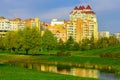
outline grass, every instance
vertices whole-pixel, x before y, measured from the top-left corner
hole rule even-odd
[[[15,61],[32,62],[32,61],[35,62],[40,62],[55,63],[53,62],[61,63],[70,64],[68,63],[75,64],[85,64],[94,65],[107,66],[111,66],[115,68],[119,73],[120,71],[120,58],[103,58],[99,57],[99,55],[105,53],[120,54],[120,46],[111,46],[109,47],[100,49],[84,51],[71,51],[72,55],[73,56],[58,56],[52,55],[54,56],[46,55],[37,56],[27,55],[19,55],[11,54],[7,54],[7,52],[2,53],[1,51],[0,54],[0,63],[10,61]],[[95,79],[82,78],[70,76],[55,74],[54,73],[42,72],[34,70],[25,69],[12,66],[2,65],[0,65],[0,80],[2,79],[3,80],[93,80]],[[49,54],[54,54],[58,51],[49,51]],[[47,54],[47,52],[43,53],[46,54]]]
[[[97,80],[99,79],[87,78],[83,78],[66,75],[56,74],[55,73],[43,72],[30,69],[27,69],[18,67],[5,65],[0,64],[0,80]]]
[[[99,57],[100,54],[110,53],[115,54],[120,54],[120,45],[116,45],[118,46],[110,46],[105,48],[97,49],[90,50],[84,51],[72,51],[73,54],[71,55],[77,56],[75,55],[84,56],[92,56]]]

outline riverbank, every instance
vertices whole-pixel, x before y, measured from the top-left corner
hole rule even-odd
[[[49,51],[49,55],[47,52],[43,53],[45,55],[23,55],[15,54],[11,54],[8,52],[3,52],[5,53],[0,52],[0,63],[2,64],[11,62],[15,62],[17,63],[22,62],[27,63],[25,62],[30,63],[40,63],[51,64],[58,65],[56,64],[67,65],[74,66],[78,67],[91,68],[101,69],[105,71],[105,70],[109,70],[115,72],[116,74],[120,74],[120,58],[104,57],[100,57],[101,54],[111,53],[114,54],[119,54],[120,52],[120,46],[112,46],[114,47],[109,47],[101,49],[92,50],[84,51],[70,51],[71,55],[72,56],[60,56],[54,55],[58,52],[56,51]],[[33,73],[31,70],[29,71],[29,69],[18,68],[18,69],[17,71],[16,69],[14,73],[14,68],[13,65],[11,69],[11,66],[3,66],[6,68],[0,67],[0,69],[3,71],[0,73],[8,71],[9,72],[4,75],[0,76],[3,78],[1,79],[8,80],[15,80],[13,79],[9,79],[8,77],[8,79],[4,76],[8,76],[6,74],[11,73],[11,74],[8,75],[12,76],[18,72],[19,70],[22,71],[23,69],[23,72],[17,73],[17,75],[18,78],[21,77],[20,79],[22,80],[28,78],[26,77],[30,78],[27,76],[32,76],[31,79],[26,79],[29,80],[34,80],[34,78],[37,80],[42,79],[42,80],[50,80],[50,79],[52,75],[52,79],[51,80],[55,80],[57,79],[53,77],[53,73],[47,73],[47,75],[45,76],[42,75],[45,75],[46,74],[45,72],[33,71]],[[78,77],[78,79],[75,77],[71,76],[69,77],[71,78],[67,77],[68,80],[93,80],[95,79],[86,78],[82,78]],[[56,80],[61,80],[65,80],[65,78],[62,78],[67,76],[65,75],[54,74],[54,75],[58,75],[60,77],[56,77],[59,79]],[[40,77],[36,77],[40,79],[37,79],[36,78],[35,75],[39,75],[44,77],[48,77],[47,79],[43,79]],[[30,75],[28,72],[32,72]],[[22,74],[26,74],[26,76],[25,76]],[[28,71],[27,73],[26,70],[28,70]],[[20,76],[22,75],[23,77]],[[12,72],[11,70],[12,68]],[[51,54],[53,55],[50,55]]]
[[[66,75],[64,75],[52,73],[39,71],[31,69],[27,69],[13,66],[4,65],[0,64],[0,79],[3,80],[97,80],[99,79],[87,78],[83,78],[77,77]]]
[[[25,55],[5,54],[0,54],[0,63],[4,63],[15,62],[22,62],[33,63],[31,62],[36,63],[40,63],[53,64],[57,65],[58,64],[64,65],[65,63],[65,65],[76,66],[89,68],[104,69],[108,69],[115,70],[116,73],[120,74],[120,59],[118,58],[107,58],[95,57],[75,56],[53,56],[47,55],[37,56]]]

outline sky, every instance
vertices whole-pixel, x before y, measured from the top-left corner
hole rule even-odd
[[[52,19],[57,18],[59,20],[69,20],[69,14],[73,9],[76,6],[85,5],[85,6],[89,4],[94,11],[96,13],[99,27],[99,31],[106,30],[104,31],[109,31],[111,33],[115,33],[120,32],[120,0],[0,0],[0,16],[3,16],[9,19],[19,18],[24,19],[32,18],[37,17],[39,17],[41,21],[46,22],[50,22]]]

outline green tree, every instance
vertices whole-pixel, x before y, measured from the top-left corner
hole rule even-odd
[[[109,39],[108,44],[109,42],[109,46],[119,45],[120,43],[120,41],[114,36],[110,36]]]
[[[12,31],[8,32],[7,33],[5,39],[5,47],[10,50],[11,50],[12,53],[12,51],[15,52],[16,48],[16,43],[15,45],[16,41],[16,32]]]
[[[72,50],[76,51],[79,50],[80,50],[80,44],[76,42],[74,42]]]
[[[74,43],[74,39],[70,36],[66,42],[66,49],[68,50],[72,50],[73,48]]]
[[[58,50],[63,51],[65,50],[65,44],[63,40],[61,39],[59,39],[58,44],[57,46]]]
[[[109,46],[109,38],[105,37],[101,37],[103,38],[99,38],[96,44],[98,48],[104,48]]]
[[[4,38],[1,34],[0,39],[0,49],[5,49],[4,42]]]
[[[42,50],[47,50],[48,51],[56,48],[57,43],[57,39],[58,38],[54,37],[55,36],[51,33],[52,32],[46,29],[42,37],[42,46],[41,50],[44,51]]]
[[[41,36],[40,31],[36,28],[31,28],[33,29],[27,28],[26,27],[23,31],[23,36],[21,37],[24,37],[20,39],[22,39],[22,49],[26,51],[26,54],[28,54],[31,49],[34,49],[39,50],[41,45],[41,41],[39,40],[41,40]]]
[[[82,46],[80,46],[82,51],[87,50],[89,50],[91,46],[91,41],[87,38],[86,38],[82,40],[81,45]]]

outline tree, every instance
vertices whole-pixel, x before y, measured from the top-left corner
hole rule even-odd
[[[41,41],[41,36],[40,31],[36,28],[31,28],[33,29],[27,28],[26,27],[23,31],[23,35],[21,39],[22,39],[22,49],[26,51],[26,54],[28,54],[29,50],[34,49],[41,49],[39,47],[41,46],[41,42],[40,39]]]
[[[59,50],[64,51],[65,49],[65,44],[63,40],[61,39],[59,39],[57,47]]]
[[[70,36],[66,42],[66,49],[68,50],[72,50],[74,43],[74,39]]]
[[[12,31],[11,31],[7,33],[5,39],[5,46],[6,48],[11,50],[12,53],[12,51],[15,52],[16,48],[16,43],[15,45],[16,41],[16,32]]]
[[[108,47],[109,39],[110,38],[104,37],[103,38],[99,38],[99,39],[96,44],[98,48],[103,48]]]
[[[120,44],[120,42],[115,36],[111,36],[110,35],[109,40],[108,42],[109,46],[113,46],[119,44]]]
[[[72,50],[77,51],[75,50],[80,50],[80,46],[79,43],[75,42],[74,42]]]
[[[91,41],[88,39],[86,38],[82,40],[81,45],[81,50],[85,51],[83,50],[89,50],[91,45]]]
[[[56,48],[57,43],[57,39],[58,38],[54,37],[55,36],[51,33],[52,32],[46,29],[42,37],[42,50],[47,50],[48,51],[53,49]]]
[[[4,39],[6,38],[2,37],[2,34],[0,37],[0,49],[5,49]]]

